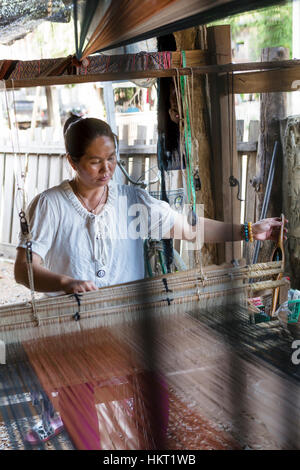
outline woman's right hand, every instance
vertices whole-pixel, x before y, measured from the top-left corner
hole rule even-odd
[[[61,286],[63,291],[68,294],[81,293],[87,292],[90,291],[98,290],[98,289],[92,281],[77,280],[69,277],[63,277],[61,281]]]

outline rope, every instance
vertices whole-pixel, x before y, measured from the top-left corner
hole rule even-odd
[[[231,121],[230,104],[229,73],[226,74],[227,84],[227,104],[228,110],[227,108],[228,120],[228,125],[229,145],[229,149],[230,169],[230,173],[232,176],[232,165],[231,144]],[[232,241],[233,239],[233,218],[232,197],[232,187],[230,192],[231,204],[231,212],[232,232]],[[233,241],[231,242],[232,252],[232,261],[234,257],[234,250]]]
[[[26,217],[25,210],[27,201],[25,188],[26,178],[28,171],[28,153],[25,157],[25,165],[23,169],[20,153],[20,145],[18,129],[18,125],[15,102],[14,84],[14,80],[11,80],[12,84],[11,92],[12,90],[14,120],[12,120],[10,113],[11,108],[9,107],[8,98],[8,92],[4,84],[6,108],[10,131],[12,149],[14,156],[14,177],[16,182],[17,190],[15,194],[15,201],[18,213],[20,219],[21,231],[25,239],[26,247],[26,252],[27,270],[29,286],[31,294],[31,299],[34,319],[39,326],[39,319],[37,311],[34,287],[34,278],[32,264],[32,237]],[[15,133],[16,135],[14,140],[13,132],[13,121],[14,121]],[[17,153],[15,149],[14,141],[15,139],[17,144]],[[16,170],[18,166],[19,171]]]
[[[15,199],[17,206],[18,214],[21,210],[25,212],[27,204],[27,200],[25,188],[27,174],[28,172],[28,153],[25,154],[25,164],[23,168],[22,163],[22,159],[20,149],[20,145],[18,129],[17,113],[16,113],[14,81],[12,79],[12,89],[13,105],[15,128],[16,131],[15,136],[17,144],[17,150],[18,156],[13,147],[14,159],[14,174],[17,185],[17,192],[15,195]],[[13,146],[13,142],[14,138],[11,132],[12,147]],[[19,175],[16,169],[19,165],[20,169]],[[22,202],[20,203],[17,198],[20,198]]]
[[[233,159],[234,137],[234,119],[233,115],[234,109],[234,99],[233,78],[233,74],[228,72],[226,75],[227,79],[227,86],[228,108],[228,121],[229,143],[230,170],[229,184],[230,186],[230,192],[231,214],[231,231],[232,235],[231,237],[232,263],[235,264],[236,262],[234,255],[234,223],[233,204],[234,200],[233,187],[234,187],[231,183],[233,176]],[[230,87],[230,76],[231,78],[231,90]],[[230,100],[230,94],[231,96],[231,103]]]
[[[178,108],[180,131],[180,152],[182,179],[186,185],[184,189],[188,186],[188,189],[192,188],[192,193],[188,192],[188,199],[190,203],[193,198],[193,209],[195,212],[196,204],[196,198],[192,171],[194,159],[194,144],[197,144],[197,150],[198,148],[198,142],[193,138],[192,131],[194,128],[194,115],[193,111],[194,97],[194,79],[193,70],[191,67],[191,87],[189,81],[184,77],[180,77],[178,69],[176,67],[176,77],[173,77],[174,85]],[[186,176],[183,170],[183,155],[185,147],[185,142],[186,134],[185,130],[188,126],[188,122],[185,118],[186,112],[189,113],[190,119],[189,123],[190,141],[190,159],[187,154],[187,169]],[[200,280],[205,283],[206,277],[203,270],[203,261],[201,249],[197,250],[198,256],[197,264],[199,265],[200,271],[199,281]],[[187,93],[184,93],[185,85],[182,89],[182,78],[185,78],[186,84],[185,82]],[[184,101],[182,98],[182,94],[187,98],[187,109],[184,105]],[[189,176],[191,179],[191,185],[189,185]],[[190,173],[188,170],[190,163]],[[185,55],[183,50],[184,59],[185,61]],[[196,152],[197,156],[198,152]],[[198,279],[197,284],[198,286]]]
[[[186,152],[186,166],[187,172],[188,192],[189,200],[191,203],[194,211],[195,211],[196,199],[195,190],[194,186],[193,179],[192,142],[191,120],[190,116],[189,95],[189,91],[188,80],[186,76],[181,76],[180,81],[181,91],[183,99],[184,123],[185,146]],[[185,51],[182,51],[181,55],[182,57],[182,64],[184,68],[186,65],[186,60]]]

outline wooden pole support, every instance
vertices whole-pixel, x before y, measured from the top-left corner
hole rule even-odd
[[[238,163],[236,143],[236,127],[234,103],[231,94],[225,95],[221,93],[218,84],[217,76],[213,75],[209,75],[209,82],[211,102],[211,120],[213,160],[214,177],[216,204],[216,218],[229,223],[240,224],[240,202],[237,198],[237,188],[230,187],[229,183],[229,179],[232,174],[235,178],[239,178],[238,169]],[[228,64],[231,60],[231,38],[229,25],[211,27],[207,29],[207,36],[209,52],[214,59],[217,65]],[[241,242],[225,243],[225,248],[218,245],[218,262],[229,261],[241,258]]]

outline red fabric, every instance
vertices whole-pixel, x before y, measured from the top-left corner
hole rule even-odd
[[[59,401],[59,412],[65,427],[76,449],[81,450],[101,450],[98,418],[95,403],[95,398],[94,387],[86,382],[84,384],[74,385],[67,387],[61,388],[58,393]]]
[[[51,392],[58,391],[58,409],[67,431],[76,448],[82,450],[96,450],[102,447],[102,434],[106,439],[106,448],[113,449],[153,449],[162,448],[168,420],[168,389],[162,380],[152,373],[142,371],[140,362],[136,355],[136,351],[113,333],[113,329],[100,328],[96,330],[41,339],[23,344],[26,352],[43,388],[55,405]],[[119,439],[120,429],[126,433],[126,429],[131,431],[127,434],[135,437],[129,439],[126,435],[123,441]],[[132,402],[132,411],[128,405],[128,400]]]
[[[135,436],[134,443],[134,450],[145,449],[149,450],[164,449],[166,445],[166,435],[168,423],[168,388],[162,379],[149,372],[129,376],[127,382],[127,401],[124,394],[121,398],[116,392],[117,385],[112,383],[109,387],[110,401],[105,411],[110,410],[108,419],[101,415],[101,407],[98,415],[96,405],[98,401],[96,397],[97,386],[87,383],[61,388],[58,392],[59,413],[71,440],[77,450],[101,450],[101,434],[107,434],[107,425],[114,423],[114,430],[110,432],[111,449],[126,450],[130,449],[130,443],[125,435],[123,441],[118,438],[124,429],[130,430],[129,434]],[[119,404],[123,412],[113,416],[112,402]],[[132,400],[132,410],[127,406],[128,399]],[[123,427],[117,422],[118,418],[124,423]]]

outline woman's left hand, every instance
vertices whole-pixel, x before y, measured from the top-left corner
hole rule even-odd
[[[263,241],[268,240],[278,241],[279,234],[282,224],[281,218],[277,217],[275,218],[269,218],[263,219],[257,222],[252,224],[252,228],[253,236],[254,240],[259,240]],[[288,229],[284,228],[284,239],[288,238],[285,235]],[[285,218],[285,224],[288,222]]]

